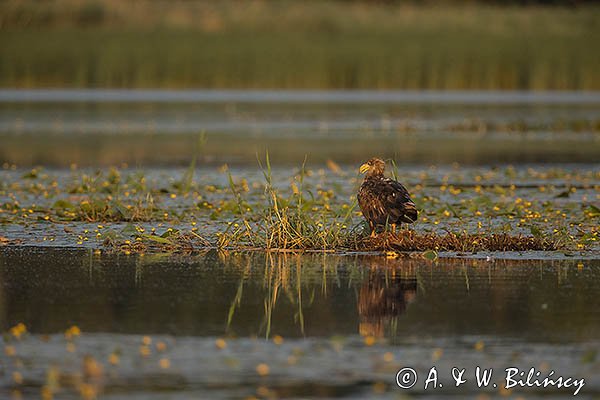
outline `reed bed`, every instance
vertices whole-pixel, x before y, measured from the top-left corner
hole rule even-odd
[[[0,85],[14,87],[45,87],[298,88],[509,89],[600,89],[600,55],[589,46],[600,41],[599,7],[591,5],[570,9],[558,7],[493,7],[481,5],[435,6],[333,2],[136,2],[132,3],[101,0],[78,2],[59,0],[42,3],[27,1],[4,1],[0,6]]]

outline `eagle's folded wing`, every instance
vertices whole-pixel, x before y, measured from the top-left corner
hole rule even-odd
[[[410,198],[408,191],[403,185],[396,181],[390,179],[382,180],[381,187],[382,196],[385,200],[385,208],[390,217],[390,221],[397,222],[411,223],[417,220],[418,213],[415,204]]]

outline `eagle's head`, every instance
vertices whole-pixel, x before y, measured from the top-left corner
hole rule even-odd
[[[360,166],[359,173],[365,173],[369,176],[379,176],[384,174],[385,166],[385,162],[382,160],[377,158],[373,158],[368,161]]]

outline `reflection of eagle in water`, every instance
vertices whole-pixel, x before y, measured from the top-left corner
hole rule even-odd
[[[369,277],[363,284],[360,289],[358,301],[359,327],[359,334],[366,336],[384,337],[386,330],[391,328],[393,321],[402,315],[410,304],[416,299],[417,293],[417,282],[416,278],[410,277],[387,277],[383,274],[372,271]]]
[[[412,201],[406,188],[398,182],[384,176],[385,165],[384,161],[376,158],[372,158],[360,167],[360,173],[366,173],[366,176],[359,190],[357,197],[359,206],[371,229],[371,237],[375,236],[377,226],[391,225],[394,232],[397,224],[406,223],[412,223],[416,221],[418,213],[415,205]]]

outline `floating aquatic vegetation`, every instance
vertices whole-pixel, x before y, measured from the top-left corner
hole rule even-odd
[[[355,205],[355,195],[359,180],[353,168],[331,162],[327,165],[310,168],[305,164],[296,169],[273,169],[268,157],[259,169],[234,167],[136,170],[129,169],[49,171],[38,167],[33,171],[8,168],[0,173],[0,223],[3,228],[1,244],[46,244],[118,249],[128,252],[191,251],[208,248],[291,251],[446,251],[461,252],[509,250],[533,250],[598,251],[599,225],[600,173],[585,167],[512,167],[492,168],[449,166],[445,167],[393,168],[409,188],[421,213],[415,226],[396,235],[384,235],[376,240],[365,240],[363,219]]]

